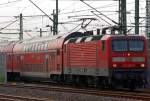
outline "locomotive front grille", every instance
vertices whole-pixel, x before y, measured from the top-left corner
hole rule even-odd
[[[143,57],[113,57],[112,60],[112,62],[145,62],[145,58]]]

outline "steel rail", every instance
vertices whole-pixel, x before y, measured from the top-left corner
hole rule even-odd
[[[32,85],[26,84],[7,84],[5,85],[1,85],[0,88],[1,86],[8,87],[24,88],[33,89],[47,91],[53,91],[64,92],[85,94],[91,95],[102,96],[108,97],[123,98],[142,100],[146,101],[150,101],[150,94],[145,92],[136,92],[120,91],[116,91],[110,90],[112,91],[108,90],[107,91],[105,90],[106,91],[102,90],[94,90],[96,89],[92,90],[94,89],[87,90],[87,88],[80,88],[66,87],[62,86],[58,87],[58,86],[45,85],[41,85],[37,84],[39,85],[31,84]]]
[[[36,98],[28,97],[18,96],[12,95],[0,94],[0,100],[3,101],[17,101],[15,100],[19,101],[17,100],[22,101],[47,101],[49,99],[44,99]]]

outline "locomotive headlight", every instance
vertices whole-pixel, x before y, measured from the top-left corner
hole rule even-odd
[[[132,60],[132,62],[144,62],[145,60],[145,58],[143,57],[133,57]]]
[[[145,64],[141,64],[141,67],[145,67]]]
[[[113,57],[112,60],[112,62],[125,62],[125,57]]]
[[[115,64],[113,64],[113,67],[117,67],[117,65]]]

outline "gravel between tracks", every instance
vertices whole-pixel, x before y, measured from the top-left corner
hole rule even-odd
[[[99,96],[89,95],[84,94],[68,93],[70,92],[66,93],[68,92],[63,93],[65,92],[49,91],[43,91],[36,89],[38,90],[32,89],[11,87],[1,87],[0,85],[0,92],[1,94],[5,94],[14,95],[27,97],[42,98],[47,98],[47,101],[142,101],[140,100],[129,99],[119,98],[107,97]]]

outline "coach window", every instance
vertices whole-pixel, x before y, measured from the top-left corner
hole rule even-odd
[[[30,46],[30,53],[32,50],[32,43]]]
[[[31,46],[31,51],[33,51],[33,43]]]
[[[25,51],[25,46],[23,46],[23,51]]]
[[[32,49],[33,52],[35,48],[35,44],[33,44]]]
[[[30,45],[28,43],[28,53],[30,50]]]
[[[47,44],[46,48],[48,51],[48,41]]]
[[[104,52],[106,48],[105,41],[102,41],[102,51]]]
[[[43,44],[41,43],[40,51],[41,50],[43,50]]]
[[[41,52],[42,48],[42,44],[40,44],[40,49],[39,49]]]
[[[43,44],[42,50],[45,50],[45,44]]]
[[[29,50],[27,50],[29,53],[30,47],[29,43],[27,47],[29,47],[27,49]]]
[[[33,43],[32,51],[34,51],[35,48],[35,44]]]
[[[40,50],[40,46],[41,48],[40,44],[38,44],[37,49],[39,52]]]
[[[37,51],[37,44],[36,42],[34,49],[34,51]]]
[[[41,50],[44,50],[44,44],[41,45]]]
[[[45,43],[45,50],[47,50],[48,44],[49,43]]]
[[[29,52],[29,43],[27,46],[27,52]]]
[[[25,47],[25,51],[27,52],[28,48],[27,49],[27,44]]]

